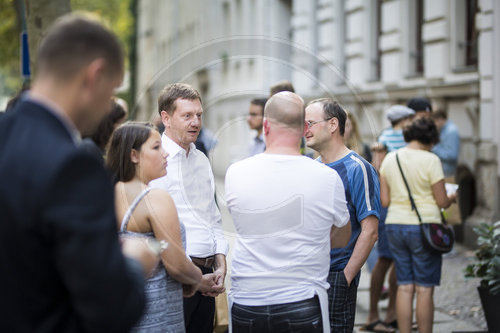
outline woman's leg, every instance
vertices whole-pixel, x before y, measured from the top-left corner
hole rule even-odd
[[[396,318],[396,310],[395,306],[396,306],[397,283],[396,278],[395,265],[393,262],[390,268],[388,281],[389,283],[389,290],[388,294],[389,298],[388,307],[387,309],[385,323],[389,323],[393,322]]]
[[[368,330],[391,333],[395,331],[394,329],[380,322],[378,308],[378,303],[380,299],[382,289],[385,278],[387,272],[391,266],[392,260],[387,258],[379,257],[373,269],[371,277],[370,286],[370,302],[368,319],[366,324],[364,328]]]
[[[392,260],[380,257],[379,257],[373,269],[371,277],[370,286],[370,301],[368,321],[367,324],[374,322],[379,319],[378,304],[381,296],[381,292],[386,274],[391,265]]]
[[[397,316],[399,332],[402,333],[410,333],[411,329],[413,314],[413,297],[415,292],[415,288],[414,284],[404,284],[398,286],[396,300]]]
[[[434,287],[416,286],[417,301],[416,302],[416,316],[418,327],[420,333],[431,333],[432,331],[434,310],[433,293]]]

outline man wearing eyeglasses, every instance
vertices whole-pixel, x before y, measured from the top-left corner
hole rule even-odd
[[[350,238],[349,218],[342,181],[335,171],[300,154],[299,145],[305,130],[303,99],[291,92],[280,92],[271,97],[266,104],[264,112],[263,130],[266,140],[266,152],[232,164],[226,173],[225,184],[227,205],[232,216],[237,234],[232,263],[230,299],[233,332],[329,332],[327,282],[330,245],[345,246]]]
[[[328,291],[329,303],[330,324],[332,332],[353,332],[356,304],[357,286],[359,282],[361,267],[365,262],[378,237],[378,224],[381,206],[380,201],[380,187],[375,169],[365,160],[355,152],[350,150],[345,146],[343,138],[347,114],[339,104],[331,99],[324,98],[310,102],[306,108],[306,122],[308,126],[305,136],[307,145],[319,153],[321,162],[336,170],[343,182],[350,217],[352,232],[348,245],[342,248],[335,248],[331,250],[330,269],[328,279],[330,286]]]

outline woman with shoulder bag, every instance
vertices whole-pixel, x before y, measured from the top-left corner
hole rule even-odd
[[[381,166],[381,199],[383,207],[389,207],[386,223],[386,229],[395,262],[398,287],[396,302],[398,326],[401,333],[411,332],[413,309],[413,298],[416,292],[417,297],[416,308],[416,316],[419,332],[426,333],[432,331],[434,307],[433,300],[433,294],[434,286],[440,285],[442,254],[430,248],[423,237],[421,225],[432,223],[437,224],[442,223],[440,209],[449,207],[456,199],[456,194],[446,195],[442,165],[438,157],[430,151],[439,140],[439,133],[432,119],[426,118],[417,118],[404,128],[403,133],[407,146],[387,155]]]

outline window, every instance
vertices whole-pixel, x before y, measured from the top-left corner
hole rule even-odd
[[[478,32],[476,28],[476,22],[475,18],[478,10],[477,0],[466,0],[466,28],[465,51],[465,66],[477,66],[478,60]]]
[[[381,51],[379,46],[382,32],[381,21],[382,11],[382,0],[376,0],[375,4],[372,8],[371,23],[372,27],[371,29],[372,33],[370,37],[370,70],[371,68],[370,79],[376,81],[380,80],[381,76]]]
[[[478,0],[457,0],[452,3],[452,13],[454,14],[450,19],[452,28],[451,31],[451,39],[453,47],[451,50],[451,58],[453,69],[456,72],[475,70],[478,64],[478,31],[476,28],[476,16],[478,12]]]
[[[222,34],[225,35],[229,34],[229,33],[231,30],[230,9],[230,4],[229,2],[225,2],[222,4],[223,8],[223,17]]]
[[[335,65],[340,72],[338,78],[337,77],[338,82],[337,83],[342,85],[345,84],[344,79],[344,75],[346,75],[345,43],[347,34],[345,12],[345,0],[341,0],[335,3],[335,25],[336,29],[335,48]]]
[[[423,44],[422,39],[422,31],[424,20],[424,7],[423,0],[417,0],[415,4],[415,43],[413,52],[411,54],[412,59],[414,63],[414,74],[423,74],[424,70]]]

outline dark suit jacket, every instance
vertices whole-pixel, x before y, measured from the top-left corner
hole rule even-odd
[[[10,113],[3,116],[0,122],[0,330],[7,332],[126,332],[140,318],[144,305],[143,275],[138,263],[122,256],[118,239],[112,184],[100,161],[77,147],[70,133],[61,120],[40,104],[28,100],[22,102]]]

